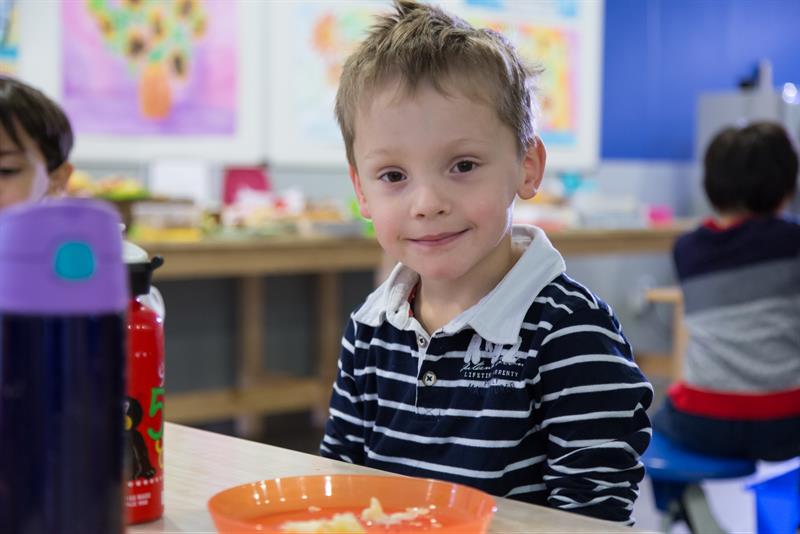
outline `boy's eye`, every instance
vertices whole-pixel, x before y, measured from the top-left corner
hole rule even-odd
[[[473,170],[477,167],[477,163],[472,161],[464,160],[457,163],[451,170],[451,172],[461,173],[465,173],[469,172]]]
[[[380,175],[378,179],[385,182],[390,183],[396,183],[401,181],[405,179],[405,175],[398,171],[390,171]]]
[[[0,170],[0,177],[10,177],[15,175],[19,173],[20,169],[19,168],[15,168],[1,167]]]

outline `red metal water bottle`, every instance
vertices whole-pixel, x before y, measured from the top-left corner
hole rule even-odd
[[[144,261],[132,261],[126,258],[130,278],[131,298],[129,305],[127,322],[128,348],[127,368],[128,378],[125,421],[128,476],[126,498],[127,522],[131,524],[155,520],[163,515],[163,486],[164,374],[163,302],[154,306],[150,283],[152,272],[164,262],[158,255],[149,261],[143,250]],[[131,250],[131,245],[126,242],[126,253]]]

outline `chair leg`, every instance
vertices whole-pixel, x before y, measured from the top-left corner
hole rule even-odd
[[[660,523],[660,532],[667,534],[671,533],[672,526],[675,522],[683,519],[683,511],[681,503],[677,500],[669,503],[667,510],[661,514]]]
[[[685,517],[691,531],[696,534],[725,534],[724,530],[715,519],[710,509],[708,501],[701,487],[695,483],[687,487],[681,500]]]

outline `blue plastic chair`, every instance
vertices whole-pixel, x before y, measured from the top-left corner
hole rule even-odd
[[[667,533],[675,520],[685,520],[693,532],[706,534],[724,532],[712,514],[700,484],[703,480],[733,478],[746,476],[755,472],[756,466],[754,461],[710,456],[692,452],[678,446],[659,433],[654,432],[650,445],[642,458],[647,474],[651,477],[656,506],[663,514],[662,529]]]
[[[800,466],[782,474],[748,486],[755,494],[756,500],[757,532],[761,534],[782,534],[794,532],[800,527]]]

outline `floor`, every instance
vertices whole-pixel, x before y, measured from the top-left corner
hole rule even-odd
[[[703,487],[710,504],[712,511],[722,527],[729,533],[756,533],[755,499],[753,493],[747,489],[748,483],[766,478],[794,467],[800,462],[793,463],[772,464],[764,463],[759,465],[758,472],[751,477],[706,483]],[[256,439],[269,444],[313,454],[317,454],[320,441],[322,437],[322,430],[314,425],[311,413],[302,413],[265,417],[264,422],[264,433]],[[661,517],[654,504],[651,485],[646,477],[640,488],[640,495],[635,505],[633,515],[638,529],[651,532],[659,531],[661,527]],[[233,435],[234,429],[232,422],[226,424],[206,426],[205,429]],[[688,529],[684,523],[678,523],[672,526],[671,534],[689,533]],[[663,395],[663,384],[654,381],[657,405]]]

